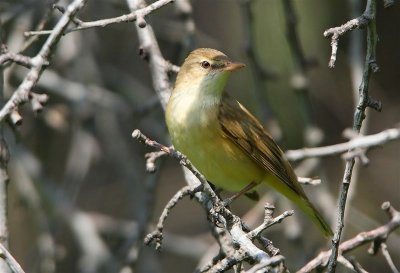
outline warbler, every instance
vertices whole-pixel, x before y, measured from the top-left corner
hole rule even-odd
[[[332,236],[332,231],[329,226],[309,200],[301,186],[293,169],[282,151],[256,118],[241,104],[224,92],[226,83],[231,73],[245,66],[241,63],[231,61],[225,54],[215,49],[199,48],[190,53],[184,62],[177,76],[175,85],[166,107],[166,122],[172,142],[175,148],[184,154],[201,173],[213,184],[225,190],[242,194],[261,183],[265,183],[291,200],[312,220],[325,236]]]

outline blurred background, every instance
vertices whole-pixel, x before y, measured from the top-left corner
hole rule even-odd
[[[186,183],[177,160],[166,158],[158,161],[158,171],[153,174],[146,173],[144,153],[152,151],[131,138],[132,131],[137,128],[151,138],[165,144],[169,142],[162,109],[155,94],[148,65],[138,54],[139,44],[135,23],[122,23],[68,34],[60,40],[50,65],[43,74],[34,91],[48,94],[50,98],[42,113],[34,114],[28,104],[19,109],[24,121],[20,127],[6,125],[5,133],[10,152],[9,176],[9,232],[11,252],[27,272],[132,272],[123,266],[130,264],[135,272],[193,272],[198,265],[207,261],[218,251],[203,210],[195,200],[182,200],[168,218],[165,228],[165,239],[161,253],[143,245],[143,236],[154,227],[165,204]],[[234,60],[246,63],[248,68],[234,74],[229,82],[227,90],[262,120],[266,127],[285,150],[344,142],[343,130],[352,126],[356,91],[361,81],[366,42],[365,30],[356,30],[340,38],[336,67],[329,70],[330,40],[323,37],[323,32],[361,14],[367,1],[269,0],[236,1],[226,0],[200,0],[187,2],[178,0],[147,16],[147,22],[153,27],[164,58],[179,66],[193,48],[209,47],[221,50]],[[347,209],[347,221],[343,239],[348,239],[362,231],[375,228],[389,220],[379,207],[386,200],[400,210],[400,142],[393,142],[368,152],[369,166],[356,166]],[[381,70],[372,76],[369,90],[372,97],[383,102],[383,112],[368,111],[363,134],[373,134],[400,124],[400,96],[398,80],[400,76],[400,5],[385,10],[381,1],[377,1],[377,30],[379,37],[376,60]],[[45,17],[44,30],[53,28],[61,13],[51,9],[52,1],[30,0],[0,0],[0,11],[4,41],[10,50],[33,56],[39,51],[46,37],[41,35],[25,48],[30,38],[24,37],[24,31],[36,30]],[[321,237],[297,209],[295,215],[264,233],[281,251],[291,272],[298,269],[323,249],[328,249],[330,242]],[[344,169],[344,161],[338,156],[307,160],[294,163],[299,175],[322,178],[321,186],[304,186],[309,196],[334,226],[337,197]],[[233,212],[241,215],[250,226],[256,227],[263,220],[263,205],[266,201],[275,203],[277,213],[293,208],[292,204],[263,188],[265,194],[260,204],[243,197],[233,204]],[[90,1],[77,17],[82,20],[89,21],[118,16],[130,12],[125,1],[110,0]],[[368,272],[390,272],[381,253],[371,257],[364,246],[351,253]],[[4,88],[6,97],[10,96],[27,73],[27,69],[12,64],[4,70]],[[400,235],[398,231],[389,237],[388,246],[396,265],[400,267]],[[295,28],[302,53],[296,50],[296,42],[287,33]],[[338,272],[351,272],[339,265]],[[68,2],[58,1],[64,8]]]

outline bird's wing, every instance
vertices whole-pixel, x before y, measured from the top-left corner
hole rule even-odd
[[[223,134],[236,144],[260,166],[268,172],[271,173],[277,177],[296,193],[307,199],[303,190],[297,181],[297,177],[289,163],[286,159],[282,151],[254,116],[244,107],[238,102],[227,95],[223,95],[220,106],[218,118]]]

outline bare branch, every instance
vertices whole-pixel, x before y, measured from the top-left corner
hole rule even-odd
[[[362,28],[368,25],[369,21],[375,19],[375,11],[371,5],[371,1],[368,1],[367,7],[363,14],[357,18],[350,20],[344,24],[338,27],[331,28],[325,31],[323,35],[326,37],[331,37],[331,44],[332,50],[330,59],[329,63],[329,67],[332,68],[335,66],[336,59],[338,47],[338,43],[340,36],[356,28]]]
[[[33,64],[32,65],[32,60],[30,57],[20,54],[9,51],[9,50],[5,44],[1,45],[0,65],[0,66],[4,66],[9,62],[13,62],[28,68],[31,68]]]
[[[391,128],[393,129],[388,129],[376,134],[365,136],[358,136],[354,138],[347,142],[328,146],[311,148],[304,148],[296,150],[289,150],[285,153],[287,158],[292,161],[296,161],[314,157],[323,157],[336,155],[344,153],[350,150],[359,149],[366,150],[375,147],[380,146],[386,143],[391,141],[400,139],[400,128]],[[344,159],[349,160],[354,157],[354,153],[351,157],[347,157]]]
[[[174,1],[175,0],[159,0],[144,8],[133,11],[131,13],[112,18],[99,20],[95,21],[86,22],[79,20],[73,19],[74,23],[77,27],[65,30],[62,34],[67,34],[76,31],[83,30],[91,28],[100,27],[105,27],[111,24],[126,22],[130,22],[137,21],[138,26],[142,28],[146,26],[146,22],[144,19],[147,15]],[[42,35],[46,35],[51,34],[53,30],[42,30],[38,31],[29,31],[24,33],[25,36]],[[58,5],[57,8],[65,14],[64,10],[60,10]]]
[[[382,253],[386,260],[393,273],[399,273],[399,271],[396,267],[387,248],[387,244],[385,243],[381,243],[381,249]]]
[[[145,154],[146,162],[146,171],[152,173],[154,173],[156,170],[157,169],[156,164],[156,160],[168,154],[164,151],[156,151],[154,152],[153,152]]]
[[[265,269],[271,266],[276,266],[284,263],[284,258],[282,255],[278,255],[273,257],[268,261],[263,263],[260,263],[254,266],[250,269],[245,272],[246,273],[255,273],[262,269]],[[278,271],[281,272],[285,272],[283,271]]]
[[[13,271],[15,273],[25,273],[25,272],[20,265],[11,254],[3,244],[0,244],[0,255],[7,263]]]
[[[48,63],[56,44],[57,44],[71,20],[76,14],[85,4],[87,0],[76,0],[67,7],[66,11],[54,28],[39,52],[35,57],[31,58],[31,68],[23,81],[0,111],[0,122],[4,120],[4,118],[17,109],[20,104],[28,101],[32,89],[38,81],[45,67]]]
[[[380,242],[384,241],[388,238],[389,234],[400,227],[400,212],[396,210],[391,206],[389,202],[382,203],[382,209],[387,212],[390,218],[390,221],[384,225],[369,231],[360,233],[356,236],[340,244],[338,252],[342,255],[352,250],[361,246],[375,241]],[[315,258],[309,262],[303,267],[296,272],[299,273],[307,273],[312,271],[317,268],[326,267],[328,261],[330,256],[331,256],[332,250],[322,252]]]
[[[378,67],[376,63],[376,46],[378,39],[376,29],[376,0],[368,0],[365,11],[363,15],[365,18],[365,25],[367,25],[367,49],[362,80],[359,87],[359,100],[354,113],[353,127],[352,129],[358,134],[360,133],[364,118],[365,118],[365,112],[367,107],[371,107],[369,92],[369,83],[372,73],[378,71]],[[336,226],[336,230],[332,242],[332,251],[330,259],[329,258],[328,272],[331,273],[335,272],[337,255],[339,250],[339,245],[344,225],[345,210],[348,192],[352,176],[355,163],[355,159],[353,158],[346,162],[345,169],[340,191]],[[336,55],[332,54],[334,57],[332,64],[333,66]],[[337,46],[337,39],[336,41],[336,48]]]
[[[360,265],[352,256],[349,260],[352,265],[354,269],[357,273],[369,273],[364,269],[363,269],[361,265]]]
[[[159,219],[156,230],[146,236],[145,240],[145,244],[148,245],[155,241],[155,249],[158,250],[160,249],[163,237],[163,235],[164,223],[170,212],[184,196],[192,196],[202,188],[200,187],[194,188],[191,186],[185,186],[175,194],[173,198],[168,202],[163,211]]]
[[[294,214],[294,210],[288,211],[286,211],[282,214],[274,218],[273,219],[273,215],[275,207],[268,203],[264,206],[265,211],[265,215],[263,223],[259,226],[247,234],[248,237],[252,240],[256,237],[260,235],[263,231],[272,226],[283,221],[285,218]]]

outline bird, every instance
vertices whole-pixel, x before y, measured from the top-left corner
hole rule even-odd
[[[245,64],[232,61],[223,52],[210,48],[198,48],[191,52],[184,61],[177,75],[174,87],[167,104],[165,117],[167,126],[173,146],[187,157],[194,166],[214,185],[224,190],[236,193],[235,198],[261,184],[266,184],[286,197],[299,207],[319,229],[324,236],[329,237],[333,235],[332,230],[315,207],[309,200],[301,186],[293,169],[281,149],[257,119],[241,104],[225,91],[227,81],[232,72],[244,68]]]

